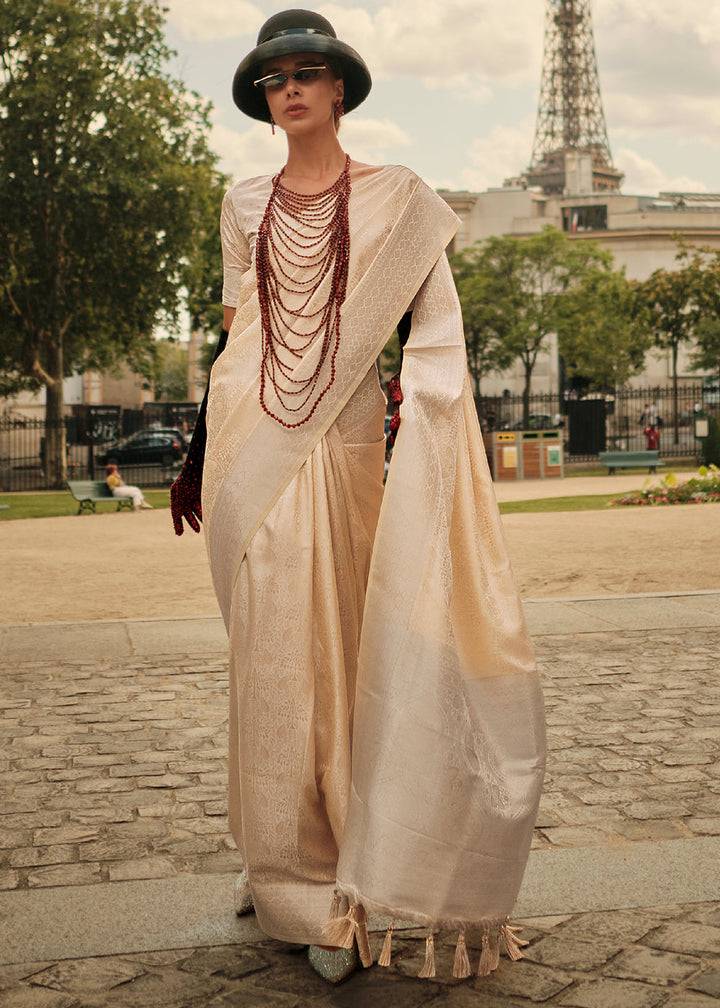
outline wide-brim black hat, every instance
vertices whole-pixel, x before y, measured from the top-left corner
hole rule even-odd
[[[235,104],[250,117],[270,123],[271,116],[263,90],[255,87],[253,82],[261,76],[261,67],[270,59],[295,53],[316,53],[331,60],[340,67],[344,85],[343,105],[346,112],[353,110],[367,97],[372,83],[368,68],[360,56],[348,45],[337,39],[335,31],[329,21],[317,13],[299,9],[279,12],[267,20],[260,30],[256,46],[239,65],[234,77],[232,93]]]

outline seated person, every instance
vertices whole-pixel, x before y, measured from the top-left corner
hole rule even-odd
[[[117,466],[109,463],[106,467],[106,482],[114,497],[119,498],[131,498],[133,502],[133,509],[136,511],[140,509],[152,509],[152,505],[147,502],[144,497],[142,492],[138,487],[124,484],[118,472]]]

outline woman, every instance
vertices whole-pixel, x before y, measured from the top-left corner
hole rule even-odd
[[[240,182],[226,194],[222,215],[225,328],[190,452],[172,493],[176,533],[203,518],[213,578],[230,639],[230,826],[246,866],[239,882],[238,910],[254,907],[262,930],[279,939],[308,945],[315,970],[336,983],[354,967],[356,940],[364,966],[371,962],[364,917],[369,909],[391,918],[380,963],[389,963],[393,918],[411,919],[429,927],[425,975],[434,975],[432,930],[459,928],[455,974],[469,976],[463,929],[483,928],[482,973],[496,966],[500,946],[520,955],[506,920],[518,891],[530,843],[543,772],[543,718],[536,669],[505,550],[468,380],[459,306],[444,250],[459,223],[445,203],[406,168],[362,165],[348,158],[337,139],[340,116],[362,103],[372,83],[366,65],[321,16],[307,11],[285,11],[270,18],[234,77],[233,96],[242,111],[287,133],[287,163],[277,175]],[[384,403],[375,363],[383,345],[412,309],[402,371],[401,423],[384,493]]]
[[[124,484],[118,472],[117,466],[109,463],[106,467],[106,482],[114,497],[119,498],[130,498],[133,502],[133,510],[137,511],[140,509],[152,509],[152,505],[146,501],[142,492],[138,487]]]

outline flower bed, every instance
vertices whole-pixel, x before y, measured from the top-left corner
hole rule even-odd
[[[624,494],[610,502],[610,506],[629,505],[659,505],[705,503],[720,502],[720,469],[716,466],[712,465],[698,469],[698,475],[680,483],[674,474],[670,473],[662,479],[659,485],[651,486],[649,478],[642,489]]]

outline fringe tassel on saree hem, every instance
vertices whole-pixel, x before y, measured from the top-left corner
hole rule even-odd
[[[472,972],[467,951],[465,932],[461,931],[459,935],[456,947],[453,969],[453,977],[463,979],[469,977]]]
[[[338,900],[337,907],[334,898],[330,913],[330,917],[323,928],[323,935],[329,945],[350,949],[356,941],[357,943],[360,960],[364,968],[371,966],[373,961],[371,952],[367,927],[367,914],[362,904],[353,904],[346,915],[342,917],[337,916],[339,909],[339,897],[335,894]]]
[[[418,975],[419,978],[432,978],[436,976],[435,956],[434,935],[432,931],[426,938],[426,952],[424,965]]]
[[[504,924],[500,931],[500,938],[504,944],[507,955],[511,960],[516,961],[523,959],[522,947],[526,946],[530,943],[520,938],[517,933],[520,929],[511,927],[509,924]]]
[[[483,932],[481,940],[481,953],[477,973],[478,976],[489,976],[499,965],[500,954],[499,941],[499,936],[487,930]]]
[[[392,937],[393,935],[395,920],[393,919],[387,929],[378,963],[379,966],[388,967],[391,963]]]

